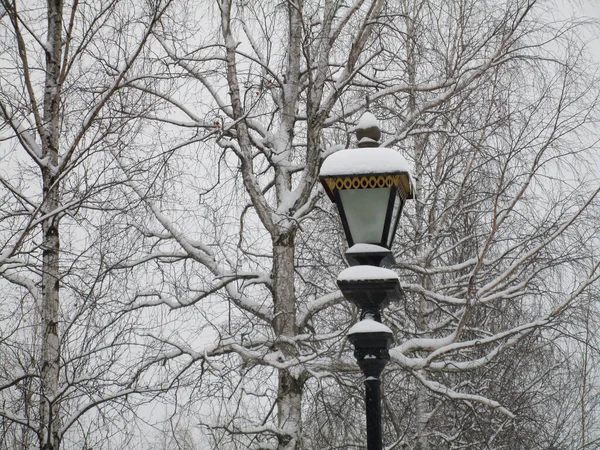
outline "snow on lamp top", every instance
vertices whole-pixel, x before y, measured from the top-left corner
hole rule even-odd
[[[352,148],[338,151],[325,159],[321,168],[320,173],[320,177],[333,177],[380,174],[405,173],[410,173],[410,167],[406,159],[397,151],[389,148],[379,147],[374,148]]]
[[[320,177],[322,181],[333,178],[354,177],[378,175],[390,176],[404,173],[405,179],[410,180],[410,167],[406,159],[398,151],[388,148],[378,147],[378,142],[381,136],[381,132],[376,118],[371,112],[367,111],[360,118],[355,129],[358,142],[358,148],[353,148],[337,151],[325,159],[320,170]],[[408,198],[412,198],[412,190],[411,181],[403,182]],[[325,188],[333,199],[331,191],[334,185]]]
[[[362,129],[366,129],[374,127],[379,128],[379,122],[375,115],[370,112],[371,111],[366,111],[359,119],[358,124],[357,122],[356,129],[358,130]],[[380,139],[375,139],[378,140]]]
[[[391,335],[392,333],[391,329],[385,325],[372,319],[368,317],[358,322],[349,329],[348,335],[353,335],[367,333],[385,333]]]

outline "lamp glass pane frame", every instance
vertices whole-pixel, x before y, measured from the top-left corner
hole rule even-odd
[[[350,247],[358,243],[375,244],[390,249],[393,241],[403,207],[404,202],[399,193],[398,186],[392,185],[387,187],[360,189],[345,189],[341,190],[337,189],[334,192],[334,201],[338,209],[348,244]],[[344,192],[345,201],[351,201],[352,196],[356,197],[353,193],[358,195],[363,194],[363,200],[369,197],[367,193],[382,193],[387,190],[387,198],[379,200],[380,211],[363,211],[383,218],[376,227],[379,231],[373,239],[364,239],[364,235],[369,233],[357,233],[356,226],[356,217],[348,217],[356,214],[360,206],[356,207],[351,207],[347,204],[348,208],[345,208],[341,193]],[[382,207],[381,203],[385,203],[385,214],[381,214]]]

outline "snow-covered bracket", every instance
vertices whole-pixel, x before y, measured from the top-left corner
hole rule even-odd
[[[361,319],[370,316],[381,322],[380,314],[381,308],[387,306],[390,302],[399,300],[401,295],[400,284],[398,277],[394,271],[385,268],[366,265],[357,265],[346,269],[341,272],[337,279],[337,283],[342,293],[347,300],[356,305],[361,309]]]

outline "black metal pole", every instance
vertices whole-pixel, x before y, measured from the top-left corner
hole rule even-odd
[[[354,353],[358,364],[364,374],[366,413],[367,437],[367,450],[382,450],[381,399],[380,387],[381,385],[380,376],[386,364],[390,358],[388,350],[393,340],[392,334],[383,327],[385,331],[377,331],[358,333],[353,333],[348,335],[349,339],[355,347]]]
[[[367,435],[367,450],[382,450],[381,384],[380,377],[387,363],[390,359],[389,350],[394,340],[392,330],[381,323],[381,307],[391,300],[399,298],[400,289],[399,280],[395,278],[386,278],[387,274],[386,270],[382,269],[383,275],[382,279],[352,280],[338,280],[338,284],[344,296],[361,307],[361,320],[348,331],[348,338],[354,347],[354,355],[364,376]]]
[[[367,432],[367,450],[382,450],[381,412],[380,395],[380,381],[379,377],[371,377],[365,377],[365,392],[366,410]]]

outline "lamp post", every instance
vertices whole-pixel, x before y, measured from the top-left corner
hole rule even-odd
[[[338,276],[337,283],[345,298],[361,308],[360,321],[349,330],[348,338],[355,348],[354,354],[365,377],[365,393],[367,428],[367,450],[382,450],[380,394],[380,375],[390,358],[389,349],[393,341],[393,335],[390,329],[381,323],[381,310],[392,301],[398,301],[400,294],[400,284],[397,276],[393,271],[383,267],[395,263],[391,248],[405,200],[413,198],[413,190],[407,161],[395,150],[379,147],[381,132],[376,118],[368,110],[360,119],[356,127],[358,147],[339,151],[329,156],[321,167],[320,180],[328,196],[337,206],[349,247],[346,258],[350,266]]]

